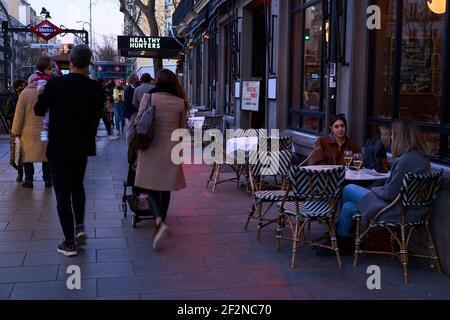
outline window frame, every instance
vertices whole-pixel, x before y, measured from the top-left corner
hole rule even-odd
[[[374,55],[374,35],[378,30],[370,30],[369,34],[368,71],[366,111],[366,134],[368,134],[370,125],[375,125],[389,127],[394,120],[399,119],[400,78],[401,73],[403,29],[403,16],[404,0],[396,0],[395,25],[395,30],[394,34],[395,38],[393,74],[391,113],[391,119],[385,119],[372,116],[374,106],[373,102],[374,90],[373,86],[375,71],[373,67]],[[440,122],[435,124],[422,122],[416,122],[418,127],[424,132],[427,132],[439,134],[439,155],[427,155],[432,161],[441,163],[450,164],[449,142],[450,132],[450,122],[448,106],[450,105],[450,85],[449,81],[450,63],[450,9],[445,14],[445,23],[443,51],[443,61],[441,87],[442,94],[439,108]],[[377,4],[377,0],[371,0],[371,4]]]

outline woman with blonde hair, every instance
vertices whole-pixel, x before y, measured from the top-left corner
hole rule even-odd
[[[361,213],[363,226],[367,224],[380,210],[386,207],[397,197],[400,192],[405,173],[424,174],[429,173],[431,169],[430,161],[426,158],[427,150],[423,137],[414,122],[407,120],[397,120],[392,123],[391,129],[391,152],[394,159],[390,176],[386,181],[383,186],[373,187],[368,189],[355,185],[350,184],[344,187],[342,199],[342,203],[337,230],[339,248],[343,250],[344,254],[349,252],[353,244],[352,232],[353,224],[353,216]],[[383,220],[389,222],[400,222],[401,210],[399,203],[387,211],[383,216]],[[422,209],[416,210],[413,209],[408,212],[408,217],[410,221],[414,221],[424,213]]]
[[[145,190],[151,211],[155,217],[156,233],[153,242],[153,247],[156,251],[161,245],[163,239],[167,233],[168,228],[165,222],[170,201],[171,191],[177,191],[186,187],[182,165],[173,163],[171,156],[173,148],[179,142],[170,140],[174,130],[186,127],[186,118],[189,111],[189,104],[186,95],[175,74],[171,70],[163,69],[158,74],[156,78],[156,86],[143,96],[136,119],[137,124],[148,104],[156,106],[156,110],[153,125],[153,131],[154,137],[149,147],[144,151],[139,151],[138,154],[135,183],[135,187]]]

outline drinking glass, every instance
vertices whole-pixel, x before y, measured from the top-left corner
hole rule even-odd
[[[353,159],[353,152],[351,151],[344,151],[344,162],[346,166],[346,167],[348,170],[350,166]]]
[[[363,165],[363,154],[359,153],[357,153],[353,155],[353,163],[357,170],[357,173],[359,176],[359,172],[361,168]]]

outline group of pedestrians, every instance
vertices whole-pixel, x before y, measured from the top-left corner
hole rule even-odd
[[[57,210],[64,236],[63,242],[57,247],[57,251],[67,256],[74,256],[78,254],[78,247],[86,243],[87,236],[84,223],[86,195],[83,184],[88,158],[96,155],[96,136],[100,119],[104,120],[108,135],[112,136],[112,118],[110,113],[114,112],[114,124],[119,135],[125,135],[125,118],[128,119],[128,132],[132,132],[133,127],[139,121],[148,104],[156,105],[157,109],[154,121],[154,139],[148,149],[138,152],[135,165],[137,167],[135,185],[146,197],[156,225],[153,247],[158,250],[168,229],[165,223],[170,200],[170,192],[185,188],[185,182],[182,166],[174,164],[171,160],[171,151],[174,144],[171,140],[172,131],[185,126],[189,106],[186,95],[174,73],[168,70],[163,70],[156,76],[156,83],[149,74],[143,74],[140,80],[134,73],[128,79],[128,86],[125,90],[122,84],[115,85],[113,81],[109,81],[104,87],[100,81],[95,81],[89,78],[89,67],[93,53],[87,45],[76,45],[70,52],[70,73],[63,76],[57,73],[55,63],[47,56],[41,57],[36,64],[37,70],[26,82],[22,80],[14,82],[15,95],[8,101],[5,114],[13,139],[18,138],[23,148],[24,167],[18,167],[17,181],[22,181],[24,175],[23,187],[33,188],[34,162],[42,162],[43,179],[47,188],[53,187],[57,202]],[[108,102],[112,103],[112,108],[108,106]]]

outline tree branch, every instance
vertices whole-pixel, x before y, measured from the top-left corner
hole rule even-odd
[[[135,19],[133,17],[126,7],[125,2],[125,0],[119,0],[120,6],[120,12],[124,13],[125,17],[129,20],[135,29],[139,34],[141,36],[146,36],[146,35],[142,30]]]

